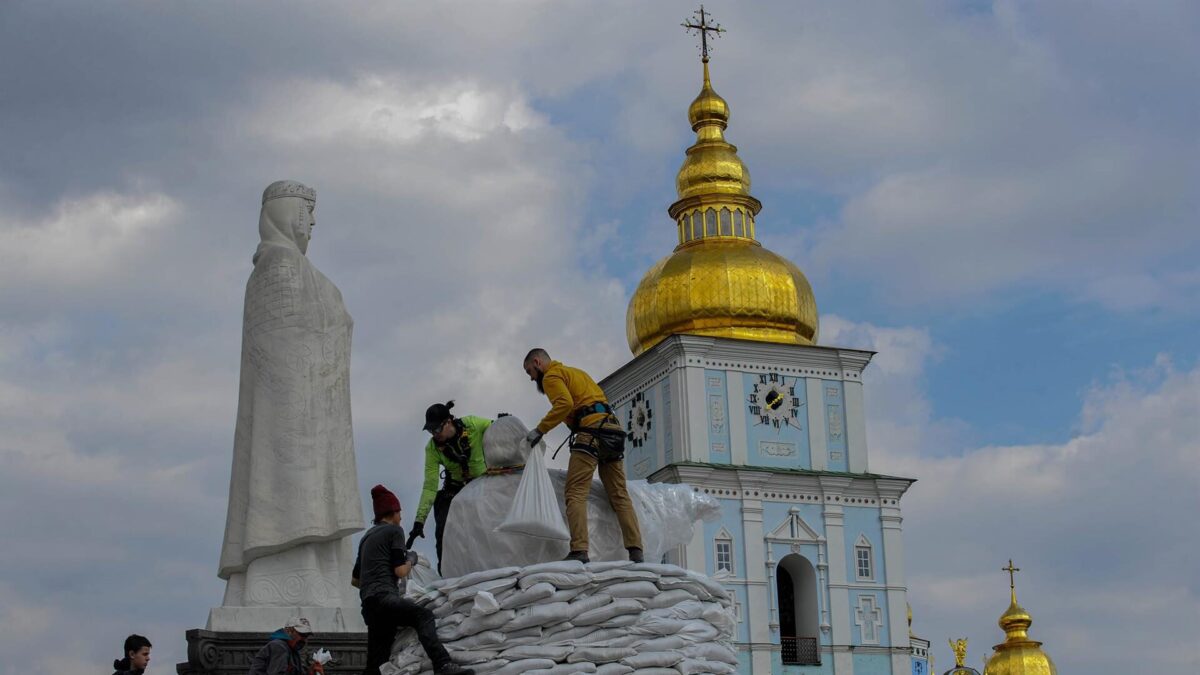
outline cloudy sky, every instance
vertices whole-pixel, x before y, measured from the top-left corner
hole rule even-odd
[[[684,115],[701,76],[694,42],[678,25],[695,7],[686,2],[330,3],[113,3],[0,1],[0,573],[0,673],[88,673],[108,667],[127,632],[145,632],[156,645],[152,673],[169,673],[184,656],[183,630],[201,626],[223,590],[214,573],[224,524],[237,389],[242,303],[263,186],[294,177],[318,188],[317,227],[309,258],[340,286],[356,321],[352,389],[360,483],[386,482],[414,505],[424,406],[453,396],[465,412],[537,416],[545,405],[520,371],[519,358],[534,343],[601,376],[626,361],[624,306],[643,271],[672,248],[675,228],[665,213],[690,132]],[[728,30],[713,55],[713,81],[734,112],[728,135],[753,173],[761,240],[808,272],[822,312],[822,343],[877,349],[867,389],[872,470],[919,478],[904,502],[907,564],[916,631],[933,641],[939,671],[951,662],[946,637],[970,637],[972,664],[1002,636],[994,622],[1008,602],[1004,561],[1017,560],[1021,598],[1062,671],[1108,674],[1173,670],[1200,664],[1200,527],[1200,345],[1199,211],[1200,13],[1192,2],[712,2],[706,6]]]

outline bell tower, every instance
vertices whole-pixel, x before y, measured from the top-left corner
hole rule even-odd
[[[818,344],[818,314],[812,288],[798,266],[760,245],[756,234],[761,203],[750,194],[750,173],[725,135],[730,119],[730,105],[713,88],[709,65],[709,38],[724,32],[702,8],[685,27],[701,34],[702,86],[687,115],[697,141],[688,149],[676,181],[677,199],[667,211],[678,234],[678,246],[647,272],[630,300],[626,331],[634,359],[600,382],[628,433],[626,468],[631,479],[686,483],[716,498],[722,506],[720,521],[705,524],[690,544],[670,554],[670,561],[712,576],[729,588],[735,602],[741,673],[783,672],[790,666],[819,665],[838,675],[860,672],[906,674],[911,670],[899,500],[913,481],[869,472],[862,376],[874,353]]]

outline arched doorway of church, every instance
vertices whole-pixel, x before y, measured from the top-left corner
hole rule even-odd
[[[809,665],[819,664],[819,621],[817,597],[817,578],[812,564],[803,556],[796,554],[789,554],[778,563],[776,573],[777,605],[779,609],[782,664]]]

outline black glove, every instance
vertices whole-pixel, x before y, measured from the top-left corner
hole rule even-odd
[[[425,538],[423,526],[423,522],[418,521],[414,523],[406,542],[405,548],[411,548],[414,542],[417,537]]]
[[[539,442],[542,438],[543,434],[535,428],[528,433],[525,440],[532,447],[536,447]]]

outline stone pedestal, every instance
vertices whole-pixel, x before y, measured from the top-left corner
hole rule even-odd
[[[186,632],[188,662],[177,664],[177,675],[245,675],[249,670],[251,661],[259,649],[268,641],[270,632],[233,632],[193,629]],[[324,647],[334,655],[334,661],[326,665],[325,673],[360,673],[366,668],[366,633],[339,633],[315,632],[309,639],[306,651],[310,652]]]

